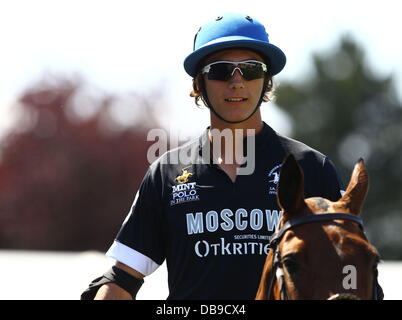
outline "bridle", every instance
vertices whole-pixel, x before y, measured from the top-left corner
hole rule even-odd
[[[316,222],[336,220],[349,220],[358,224],[363,232],[363,223],[360,217],[344,213],[326,213],[324,214],[311,214],[292,219],[285,222],[284,225],[273,234],[270,241],[270,247],[273,251],[272,258],[272,265],[271,276],[267,299],[270,299],[273,293],[273,287],[276,279],[278,282],[280,292],[281,300],[289,299],[288,293],[285,282],[280,250],[279,249],[279,244],[287,231],[297,226],[310,223]],[[346,294],[337,294],[329,299],[357,299],[357,296]],[[375,275],[374,279],[375,283],[373,285],[373,299],[376,300],[379,298],[377,292],[377,276]]]

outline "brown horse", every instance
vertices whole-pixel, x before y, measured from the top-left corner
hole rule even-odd
[[[282,211],[279,228],[271,238],[271,249],[267,257],[263,270],[259,288],[256,296],[256,300],[272,299],[382,299],[382,291],[377,282],[377,265],[379,258],[377,251],[368,241],[363,231],[362,223],[359,216],[368,188],[368,175],[362,159],[357,162],[353,171],[350,182],[344,195],[336,202],[332,202],[326,199],[317,197],[304,199],[304,180],[303,171],[291,154],[286,159],[282,166],[277,198]]]

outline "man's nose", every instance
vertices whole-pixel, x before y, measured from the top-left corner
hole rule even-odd
[[[234,89],[239,88],[243,88],[244,86],[244,79],[240,70],[241,69],[235,68],[231,77],[229,80],[229,83],[230,87]]]

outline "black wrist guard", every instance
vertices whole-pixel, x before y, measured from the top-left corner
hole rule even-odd
[[[112,268],[102,276],[95,279],[90,283],[88,288],[81,294],[81,300],[93,300],[99,288],[103,285],[109,283],[114,283],[126,291],[135,299],[138,291],[144,282],[144,279],[139,279],[133,276],[125,271],[121,269],[116,266],[112,266]]]

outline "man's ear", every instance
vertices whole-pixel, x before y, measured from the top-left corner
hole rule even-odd
[[[304,197],[304,175],[302,170],[295,158],[291,153],[286,158],[283,163],[280,174],[280,178],[278,186],[277,198],[279,206],[282,208],[283,212],[290,213],[297,211],[305,206]]]

